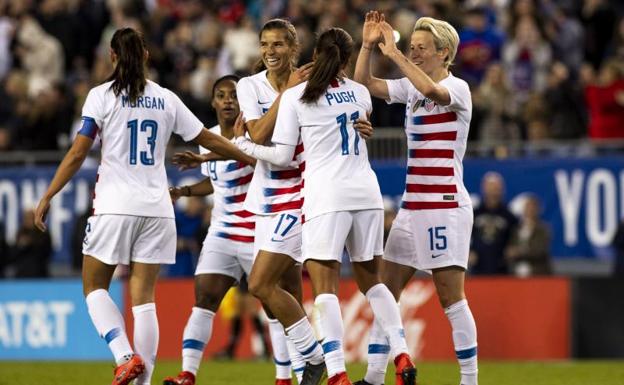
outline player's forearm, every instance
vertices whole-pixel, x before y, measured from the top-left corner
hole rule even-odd
[[[88,154],[88,148],[75,148],[80,146],[73,145],[63,159],[56,172],[43,198],[50,200],[54,196],[67,184],[80,168]]]
[[[446,100],[448,97],[448,92],[444,92],[443,88],[432,80],[429,76],[416,65],[403,55],[401,51],[397,49],[393,53],[388,56],[399,68],[416,89],[426,97],[442,105],[448,105],[451,100]]]
[[[201,181],[192,185],[186,186],[183,189],[183,196],[206,196],[212,194],[214,191],[210,178],[206,178]]]
[[[204,128],[200,134],[195,138],[194,142],[211,151],[219,154],[228,159],[232,159],[240,161],[247,164],[250,164],[250,157],[246,155],[228,140],[220,135],[213,134]]]
[[[263,160],[279,166],[286,167],[291,163],[294,156],[295,146],[290,145],[278,144],[270,146],[264,146],[252,142],[243,137],[239,137],[236,141],[237,146],[245,153],[256,159]]]
[[[247,130],[252,141],[258,144],[264,144],[272,137],[277,117],[277,115],[281,98],[281,93],[273,103],[267,112],[262,117],[247,124]]]
[[[372,76],[370,70],[370,60],[372,49],[372,47],[366,47],[364,43],[363,43],[359,52],[356,63],[355,67],[354,76],[354,80],[366,86],[369,84],[372,79]]]

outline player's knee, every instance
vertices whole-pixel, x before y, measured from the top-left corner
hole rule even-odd
[[[271,286],[266,282],[252,275],[249,279],[248,284],[249,292],[255,297],[259,299],[263,302],[269,297],[272,290]]]
[[[212,293],[206,292],[196,294],[196,306],[201,308],[216,312],[222,299]]]

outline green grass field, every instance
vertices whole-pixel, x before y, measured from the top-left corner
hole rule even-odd
[[[480,385],[624,385],[624,361],[575,361],[571,362],[529,363],[480,362]],[[112,363],[44,362],[6,362],[0,362],[0,385],[108,385],[112,379]],[[273,384],[273,366],[265,362],[204,362],[198,377],[198,385],[214,385]],[[455,363],[419,363],[419,385],[459,385],[458,369]],[[163,377],[178,373],[180,363],[176,361],[159,361],[151,384],[160,384]],[[350,365],[348,369],[352,380],[360,379],[365,371],[365,365]],[[386,383],[390,385],[395,383],[389,376]]]

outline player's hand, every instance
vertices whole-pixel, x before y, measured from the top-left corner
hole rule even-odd
[[[359,133],[361,137],[365,140],[366,140],[372,137],[374,129],[370,121],[367,120],[362,118],[360,118],[355,121],[354,127]]]
[[[197,154],[191,151],[186,151],[182,153],[177,153],[173,155],[172,159],[172,163],[178,166],[179,170],[182,171],[190,169],[200,167],[201,163],[205,162],[204,156],[200,154]]]
[[[233,129],[233,133],[235,138],[238,137],[245,136],[246,131],[247,131],[244,117],[242,112],[240,112],[237,117],[235,121]]]
[[[50,205],[50,201],[46,198],[42,198],[37,207],[35,213],[35,217],[34,221],[35,225],[40,231],[44,232],[48,229],[44,222],[46,218]]]
[[[384,22],[379,23],[380,30],[384,41],[379,42],[378,45],[380,49],[385,56],[390,56],[395,53],[398,49],[394,37],[394,31],[391,25],[384,21]]]
[[[377,11],[370,11],[366,13],[365,18],[362,35],[362,45],[368,49],[372,49],[376,43],[380,42],[382,38],[380,27],[381,22],[385,21],[384,15]]]
[[[169,190],[170,196],[173,202],[175,203],[179,198],[183,196],[182,193],[182,189],[178,187],[170,187]]]
[[[298,68],[290,74],[287,84],[287,88],[293,87],[305,81],[307,81],[311,73],[314,63],[313,61],[309,63],[305,64]]]

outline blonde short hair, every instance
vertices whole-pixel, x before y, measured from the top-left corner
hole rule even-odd
[[[430,32],[433,36],[434,43],[438,51],[448,47],[448,54],[444,61],[444,66],[448,69],[455,58],[459,43],[459,37],[455,28],[447,22],[429,17],[421,17],[415,22],[414,31],[425,31]]]

